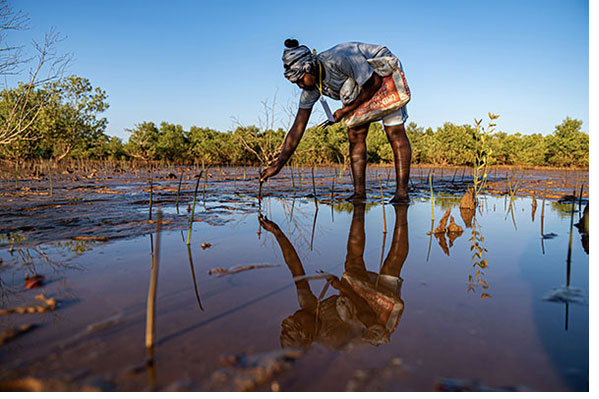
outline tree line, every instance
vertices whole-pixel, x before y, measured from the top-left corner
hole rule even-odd
[[[106,92],[92,86],[88,79],[71,76],[36,88],[29,96],[26,104],[20,112],[27,116],[23,120],[10,122],[10,114],[18,105],[26,85],[0,91],[0,120],[8,131],[7,123],[19,123],[26,127],[17,138],[0,144],[0,158],[15,162],[40,159],[106,159],[117,160],[140,159],[147,161],[159,160],[177,163],[234,164],[256,165],[266,163],[274,157],[285,136],[284,129],[261,129],[255,126],[240,126],[233,130],[223,132],[208,128],[193,126],[187,131],[181,125],[165,122],[142,122],[129,129],[130,137],[125,141],[105,134],[107,119],[100,116],[109,106]],[[487,144],[491,150],[488,161],[493,165],[545,166],[566,167],[589,167],[589,135],[581,130],[582,120],[567,118],[549,135],[536,134],[528,135],[499,132],[489,136]],[[448,122],[435,129],[422,127],[411,121],[406,127],[412,150],[412,163],[417,164],[472,166],[475,160],[476,130],[471,124],[458,125]],[[293,162],[301,164],[318,164],[349,163],[349,154],[347,129],[342,122],[326,128],[312,127],[307,130],[293,157]],[[378,123],[372,123],[367,138],[368,162],[389,163],[393,161],[391,149],[382,126]]]

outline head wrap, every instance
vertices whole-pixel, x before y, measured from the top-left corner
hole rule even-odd
[[[288,39],[285,43],[286,47],[283,53],[282,59],[284,66],[284,77],[294,83],[301,79],[305,74],[305,73],[310,71],[316,62],[316,57],[307,46],[301,45],[295,40]]]

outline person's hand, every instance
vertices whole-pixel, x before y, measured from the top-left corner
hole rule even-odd
[[[264,182],[269,178],[279,173],[280,169],[277,165],[273,165],[266,168],[260,172],[260,176],[259,180],[260,182]]]
[[[348,113],[345,108],[340,108],[334,112],[333,117],[336,123],[342,120],[347,114]]]
[[[342,120],[345,115],[343,108],[340,108],[334,112],[333,117],[336,123]]]

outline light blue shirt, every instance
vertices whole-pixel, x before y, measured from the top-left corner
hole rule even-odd
[[[395,57],[387,47],[378,45],[355,42],[344,43],[339,44],[317,55],[318,60],[322,62],[323,67],[325,71],[325,78],[322,83],[323,94],[336,100],[345,100],[340,97],[340,92],[342,87],[348,78],[353,78],[361,88],[368,81],[374,71],[367,61],[368,59],[382,57]],[[311,109],[318,100],[320,96],[318,89],[310,90],[303,90],[301,94],[299,108]]]

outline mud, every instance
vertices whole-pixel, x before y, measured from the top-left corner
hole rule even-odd
[[[25,233],[29,245],[65,240],[102,241],[132,237],[153,232],[156,206],[173,206],[179,200],[178,212],[165,213],[163,223],[165,229],[180,229],[188,222],[195,184],[199,170],[191,168],[149,170],[136,170],[136,175],[117,169],[86,171],[58,170],[52,180],[52,197],[50,197],[50,181],[48,176],[37,177],[29,176],[13,181],[9,179],[0,180],[0,221],[0,235]],[[257,181],[258,171],[254,168],[212,168],[200,182],[197,208],[193,220],[214,225],[221,225],[234,219],[233,214],[255,212],[260,205],[257,200],[259,188]],[[510,195],[510,188],[516,187],[514,196],[534,195],[548,199],[578,200],[578,196],[588,200],[588,172],[580,170],[540,170],[492,169],[489,174],[487,189],[483,192],[495,195]],[[428,175],[433,174],[433,188],[435,192],[450,195],[464,194],[471,181],[471,170],[466,168],[416,168],[411,169],[410,192],[412,198],[426,198],[430,190]],[[296,166],[293,180],[291,169],[287,168],[278,176],[269,180],[263,189],[263,196],[312,198],[311,168]],[[340,201],[350,196],[353,187],[349,170],[341,168],[316,168],[314,189],[320,202]],[[378,177],[382,176],[382,185],[386,199],[392,197],[395,184],[392,168],[371,167],[368,171],[367,192],[370,201],[380,198]],[[152,194],[153,218],[148,215],[150,200],[150,177],[152,177]],[[179,197],[177,195],[178,181],[182,171],[184,176]],[[475,208],[471,198],[468,206],[462,201],[461,208]],[[0,239],[0,245],[7,245],[7,239]]]

